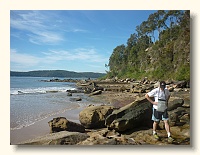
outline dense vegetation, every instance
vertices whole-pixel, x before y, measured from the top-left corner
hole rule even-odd
[[[12,71],[10,72],[10,76],[18,76],[35,77],[59,77],[76,78],[98,78],[106,75],[102,73],[85,72],[76,72],[61,70],[39,70],[41,71],[36,71],[22,72],[18,72]]]
[[[121,78],[126,77],[138,79],[145,77],[156,80],[160,79],[167,80],[165,79],[178,80],[190,80],[190,11],[171,10],[169,11],[160,10],[148,16],[147,21],[143,21],[141,24],[136,27],[136,33],[131,34],[127,41],[127,45],[120,45],[116,47],[113,51],[112,55],[110,56],[109,63],[106,67],[109,67],[109,71],[107,71],[107,77],[111,78],[116,77]]]

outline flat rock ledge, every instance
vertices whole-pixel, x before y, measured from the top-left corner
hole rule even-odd
[[[34,139],[23,142],[18,145],[25,145],[74,145],[82,141],[86,140],[86,139],[90,136],[85,133],[75,132],[62,131],[60,132],[48,134],[44,136],[38,137]]]

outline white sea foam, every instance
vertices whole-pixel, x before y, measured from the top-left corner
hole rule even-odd
[[[13,88],[10,90],[10,94],[12,95],[16,95],[29,94],[40,94],[47,93],[62,92],[66,92],[66,90],[75,90],[75,88],[71,87],[41,87],[37,88],[32,88],[24,89],[20,88],[22,89],[17,88]]]

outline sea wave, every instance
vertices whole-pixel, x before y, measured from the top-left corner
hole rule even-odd
[[[65,92],[68,90],[74,90],[77,88],[69,87],[42,87],[40,88],[32,88],[24,89],[14,88],[10,90],[10,95],[17,95],[32,94],[41,94],[50,93]]]

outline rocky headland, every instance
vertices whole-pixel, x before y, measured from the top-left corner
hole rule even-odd
[[[151,119],[152,111],[152,105],[145,99],[144,95],[154,88],[158,86],[158,81],[149,81],[146,77],[143,80],[139,81],[132,79],[123,79],[89,80],[79,80],[73,81],[77,83],[78,90],[67,90],[68,95],[72,95],[74,93],[78,93],[83,92],[89,96],[93,102],[98,101],[102,101],[103,105],[97,106],[91,105],[82,110],[79,114],[79,119],[80,123],[71,122],[66,117],[58,117],[48,122],[50,129],[50,134],[30,140],[19,144],[32,145],[150,145],[190,145],[190,86],[188,81],[167,81],[167,86],[171,94],[169,102],[168,109],[170,119],[169,123],[171,127],[171,132],[174,139],[173,143],[168,143],[167,136],[162,120],[159,124],[158,135],[160,136],[160,140],[156,140],[152,135],[152,123]],[[62,80],[56,79],[57,83]],[[49,80],[48,82],[53,82],[53,80]]]

